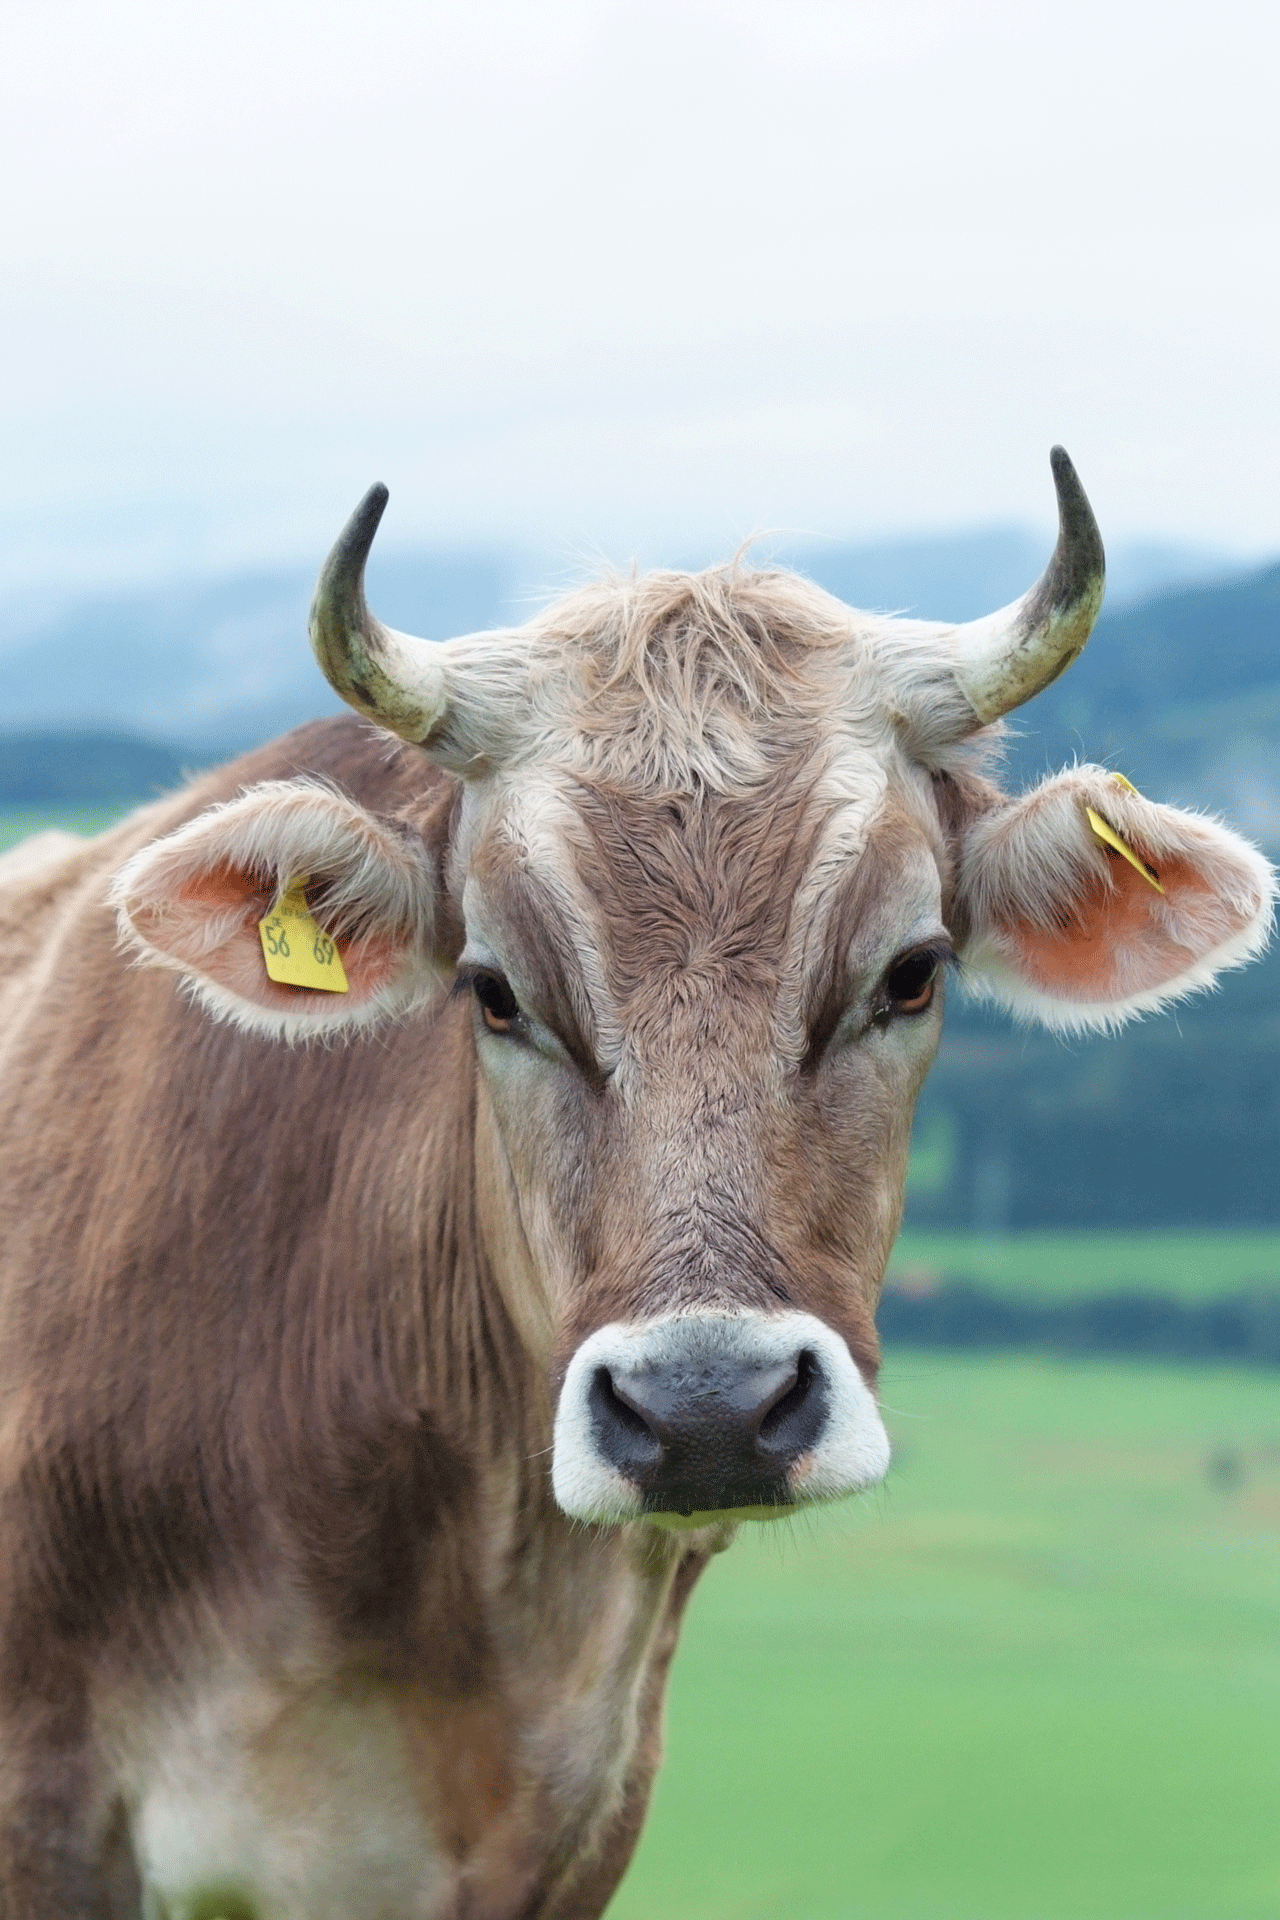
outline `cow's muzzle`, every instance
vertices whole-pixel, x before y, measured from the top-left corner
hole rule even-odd
[[[552,1477],[558,1502],[574,1518],[613,1521],[647,1516],[668,1524],[695,1524],[726,1515],[769,1518],[802,1504],[851,1493],[879,1481],[888,1465],[888,1441],[873,1397],[840,1337],[810,1315],[686,1314],[634,1326],[609,1325],[586,1340],[570,1362],[557,1413]]]

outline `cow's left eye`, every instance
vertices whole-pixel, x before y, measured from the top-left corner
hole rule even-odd
[[[908,1015],[921,1013],[929,1007],[935,995],[941,957],[936,949],[925,949],[906,955],[891,967],[886,977],[886,994],[889,1012]]]
[[[493,1033],[507,1033],[512,1029],[519,1015],[519,1005],[509,984],[503,976],[494,972],[484,971],[473,974],[471,984],[487,1028]]]

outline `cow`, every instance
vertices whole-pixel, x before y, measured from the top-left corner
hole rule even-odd
[[[21,1920],[582,1920],[601,1914],[634,1849],[659,1757],[664,1683],[690,1589],[738,1527],[872,1488],[890,1460],[877,1398],[876,1296],[900,1217],[913,1104],[938,1041],[946,976],[1064,1031],[1112,1026],[1249,960],[1267,941],[1275,884],[1264,857],[1216,821],[1149,802],[1107,769],[1080,764],[1012,797],[991,779],[1001,717],[1053,680],[1084,646],[1103,595],[1103,547],[1072,464],[1054,449],[1060,536],[1043,579],[1010,608],[962,626],[858,614],[790,572],[747,565],[616,578],[575,591],[521,628],[429,644],[382,626],[366,606],[362,572],[387,493],[369,493],[323,568],[311,619],[317,658],[355,714],[309,725],[143,809],[103,837],[10,856],[0,892],[4,1144],[0,1179],[0,1917]]]

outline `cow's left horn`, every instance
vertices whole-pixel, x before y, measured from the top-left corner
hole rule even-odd
[[[1105,584],[1105,553],[1096,520],[1069,456],[1061,446],[1052,448],[1050,458],[1058,498],[1059,534],[1054,553],[1040,581],[1022,598],[987,617],[952,629],[949,648],[955,678],[980,723],[987,723],[1025,703],[1056,679],[1077,657],[1088,640],[1102,602]]]
[[[366,560],[390,494],[382,483],[372,486],[343,529],[321,571],[310,612],[309,631],[316,657],[329,682],[347,704],[410,742],[424,742],[442,717],[446,702],[445,674],[433,644],[386,627],[370,613],[363,588]]]

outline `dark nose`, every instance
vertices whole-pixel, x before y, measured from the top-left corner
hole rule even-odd
[[[626,1370],[597,1368],[588,1395],[596,1443],[605,1458],[642,1491],[646,1511],[684,1514],[790,1503],[787,1472],[817,1441],[827,1418],[827,1386],[815,1354],[803,1349],[788,1360],[766,1365],[731,1362]]]

